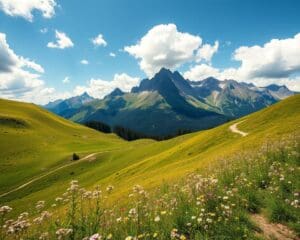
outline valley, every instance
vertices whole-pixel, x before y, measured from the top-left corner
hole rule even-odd
[[[199,0],[178,1],[170,0],[102,0],[78,1],[56,0],[0,0],[0,240],[300,240],[300,31],[300,1],[290,0],[281,1]]]
[[[192,171],[204,169],[220,159],[234,155],[238,152],[255,149],[270,138],[274,139],[299,130],[299,112],[294,110],[299,103],[299,95],[283,101],[263,110],[248,116],[234,123],[228,123],[213,129],[184,135],[167,141],[158,142],[151,140],[141,140],[130,142],[126,142],[111,134],[103,134],[56,117],[35,106],[2,100],[2,105],[14,105],[14,113],[10,110],[4,113],[8,116],[25,120],[30,126],[34,125],[29,115],[43,114],[33,121],[44,117],[43,121],[47,120],[52,128],[52,135],[54,130],[62,125],[72,129],[72,133],[68,133],[69,139],[64,135],[57,135],[62,139],[57,139],[56,144],[63,140],[59,149],[55,148],[51,149],[51,143],[47,149],[41,147],[40,141],[30,146],[37,154],[36,158],[29,158],[26,154],[28,150],[23,149],[30,133],[34,140],[44,136],[39,132],[35,132],[34,128],[38,126],[39,122],[35,122],[36,126],[25,130],[1,124],[2,131],[7,131],[6,135],[2,135],[9,146],[15,145],[15,135],[22,144],[16,145],[20,147],[18,160],[21,164],[17,166],[8,167],[12,157],[9,151],[3,149],[7,147],[2,144],[2,159],[1,166],[2,172],[1,176],[14,179],[10,181],[1,181],[1,195],[6,194],[0,198],[1,203],[8,203],[13,206],[22,206],[19,210],[30,208],[31,203],[40,199],[49,200],[62,192],[71,179],[77,179],[86,187],[91,187],[100,184],[111,184],[120,189],[116,197],[126,193],[133,184],[138,182],[148,188],[152,188],[160,184],[164,181],[172,181]],[[83,156],[81,160],[72,162],[70,159],[72,152],[76,152]],[[230,128],[237,125],[239,131],[249,133],[244,137],[231,131]],[[18,112],[18,106],[27,107],[30,112],[25,115],[20,115],[23,110]],[[30,184],[23,186],[25,182],[33,180]],[[284,120],[288,124],[284,126],[280,123]],[[74,128],[79,136],[74,137]],[[30,171],[25,170],[32,165]],[[10,192],[13,188],[18,190]],[[15,175],[19,171],[23,173]],[[64,149],[65,144],[69,145]],[[50,134],[49,129],[46,134]]]
[[[1,162],[2,176],[12,176],[19,177],[14,181],[3,181],[0,199],[1,205],[8,205],[14,209],[12,217],[23,212],[35,212],[35,203],[45,200],[44,208],[50,211],[59,197],[65,195],[65,190],[72,180],[75,188],[78,180],[80,187],[87,189],[93,189],[99,186],[105,193],[105,189],[113,189],[108,197],[109,201],[104,205],[108,207],[112,204],[117,208],[132,203],[127,197],[133,186],[140,186],[151,194],[159,189],[175,187],[182,184],[186,181],[195,174],[200,174],[220,177],[221,184],[226,184],[223,174],[231,174],[238,175],[237,171],[243,171],[248,168],[258,168],[254,171],[263,171],[260,166],[264,161],[259,159],[264,155],[256,155],[262,150],[262,146],[269,146],[269,153],[277,154],[276,142],[288,141],[284,144],[289,144],[290,140],[298,142],[300,114],[296,106],[300,106],[300,96],[296,95],[255,113],[212,129],[183,135],[166,141],[142,140],[127,142],[111,134],[103,134],[60,118],[36,106],[12,101],[1,100],[2,106],[14,106],[14,111],[8,109],[1,117],[1,131],[6,133],[2,141],[8,141],[9,146],[15,144],[15,140],[10,140],[9,135],[18,136],[18,141],[26,142],[30,133],[32,139],[39,139],[43,136],[41,131],[36,131],[40,120],[47,121],[52,131],[57,131],[63,124],[65,131],[60,133],[61,139],[56,139],[57,143],[68,141],[71,147],[58,150],[54,148],[40,149],[39,141],[32,146],[39,155],[40,166],[48,166],[43,169],[38,168],[27,172],[24,164],[19,167],[24,171],[23,175],[14,174],[17,168],[9,168],[7,163],[11,159],[9,155],[4,155],[7,160]],[[27,151],[22,150],[23,145],[15,145],[20,147],[20,159],[28,165],[36,166],[37,161],[26,156]],[[110,230],[115,236],[124,234],[119,227],[113,231],[104,227],[101,234],[106,234]],[[77,135],[83,137],[85,141],[81,142],[76,138],[76,144],[72,143],[74,136],[73,130],[77,129]],[[51,150],[59,156],[50,155],[52,160],[51,164],[42,161],[50,161],[43,157]],[[80,154],[81,158],[75,161],[70,160],[72,151]],[[64,208],[68,208],[68,204],[63,204],[55,210],[59,217]],[[237,224],[246,228],[253,228],[249,219],[242,223]],[[26,122],[21,129],[16,122]],[[233,229],[230,234],[241,234]],[[265,236],[269,234],[262,225]],[[293,230],[287,230],[292,232],[288,236],[295,236]],[[288,179],[296,181],[291,174]],[[72,134],[68,133],[67,129],[72,129]],[[20,107],[28,111],[19,111]],[[172,194],[173,190],[169,190],[167,194]],[[9,152],[2,149],[2,154]],[[30,116],[38,116],[33,120]],[[249,236],[255,236],[250,231]],[[172,221],[167,217],[165,221]],[[78,143],[85,144],[79,147]],[[218,234],[216,231],[209,234]],[[92,217],[92,212],[87,212]],[[267,207],[268,211],[274,211]],[[131,234],[138,230],[132,230]],[[250,172],[249,178],[253,177]],[[275,144],[275,149],[271,146]],[[164,239],[163,234],[160,239]],[[283,120],[286,124],[282,125]]]

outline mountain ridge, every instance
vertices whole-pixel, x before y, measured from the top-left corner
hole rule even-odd
[[[138,86],[132,88],[130,92],[126,93],[117,88],[102,99],[97,99],[90,97],[87,93],[83,94],[86,102],[81,101],[82,95],[59,102],[58,107],[44,107],[59,115],[76,122],[97,121],[103,122],[111,126],[120,125],[145,134],[154,136],[171,135],[179,130],[190,131],[202,130],[214,127],[231,119],[238,118],[266,107],[294,94],[284,86],[272,85],[265,87],[258,87],[253,84],[246,83],[233,80],[226,80],[222,81],[212,77],[207,78],[200,81],[192,81],[184,79],[178,71],[172,72],[165,68],[163,68],[150,79],[143,79]]]

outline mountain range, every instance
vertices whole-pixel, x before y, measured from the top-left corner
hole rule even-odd
[[[183,78],[179,71],[172,72],[168,69],[162,68],[153,78],[142,80],[138,86],[132,88],[131,92],[126,93],[117,88],[102,99],[96,99],[85,93],[81,95],[64,100],[58,100],[51,102],[43,107],[63,117],[73,121],[83,123],[89,121],[100,121],[111,126],[122,126],[141,133],[153,136],[163,136],[176,134],[177,131],[193,131],[211,128],[221,124],[232,119],[240,117],[259,110],[294,94],[285,86],[279,86],[274,84],[264,87],[258,87],[253,84],[246,83],[233,80],[226,80],[222,81],[212,77],[199,81],[191,81]]]

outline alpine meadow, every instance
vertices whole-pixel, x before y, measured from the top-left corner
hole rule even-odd
[[[20,1],[0,0],[0,240],[240,240],[300,240],[300,4],[293,0],[282,1],[192,0],[183,1],[133,0],[74,1],[60,0],[26,0]]]

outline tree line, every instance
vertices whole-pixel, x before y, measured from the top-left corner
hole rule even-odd
[[[182,129],[178,129],[175,134],[166,135],[162,136],[153,135],[149,135],[139,132],[133,130],[129,128],[118,125],[116,125],[112,127],[109,125],[105,123],[98,121],[88,121],[83,124],[88,127],[89,127],[104,133],[114,133],[120,137],[126,140],[131,141],[139,139],[148,138],[160,141],[162,140],[166,140],[180,135],[186,134],[191,132],[190,130]]]

